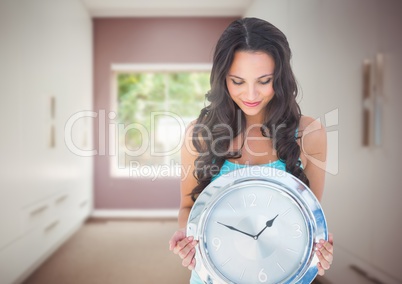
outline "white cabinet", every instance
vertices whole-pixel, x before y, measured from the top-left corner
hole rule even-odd
[[[18,0],[14,1],[0,1],[0,98],[0,126],[1,132],[0,147],[2,151],[0,166],[0,284],[17,283],[36,267],[81,225],[92,209],[92,157],[79,157],[68,150],[64,142],[64,128],[68,118],[76,112],[92,109],[92,21],[80,0],[66,1],[56,1],[49,0],[29,1]],[[73,133],[81,142],[85,139],[91,148],[92,137],[84,137],[92,132],[92,124],[89,120],[85,125],[77,124]]]
[[[0,271],[1,279],[0,283],[17,283],[25,278],[30,273],[47,257],[65,241],[71,234],[75,232],[90,213],[91,203],[92,196],[76,196],[66,191],[43,200],[32,206],[27,207],[23,209],[11,218],[16,222],[20,221],[20,231],[11,242],[2,247],[0,251]],[[85,201],[85,206],[82,205]]]

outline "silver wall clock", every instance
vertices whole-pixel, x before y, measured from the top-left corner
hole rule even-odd
[[[209,184],[199,196],[194,204],[189,216],[187,228],[187,235],[192,236],[200,242],[196,249],[196,264],[195,271],[205,283],[221,284],[226,283],[311,283],[318,273],[317,267],[318,259],[314,252],[314,244],[321,239],[328,239],[327,225],[324,214],[319,202],[309,188],[294,176],[283,171],[268,167],[252,166],[234,171],[220,177]]]

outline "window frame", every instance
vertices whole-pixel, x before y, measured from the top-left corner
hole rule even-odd
[[[185,72],[211,72],[212,64],[208,63],[169,63],[147,64],[131,64],[133,63],[123,64],[111,64],[110,73],[111,86],[110,95],[110,110],[109,117],[110,121],[109,128],[109,172],[111,177],[118,178],[152,179],[151,180],[168,178],[173,179],[180,179],[180,167],[175,169],[171,168],[169,173],[174,173],[174,175],[162,176],[153,174],[157,171],[153,171],[145,176],[141,175],[134,175],[130,168],[131,167],[119,168],[118,165],[118,158],[119,154],[117,149],[118,139],[116,123],[115,119],[117,115],[118,101],[118,74],[152,72],[166,73]]]

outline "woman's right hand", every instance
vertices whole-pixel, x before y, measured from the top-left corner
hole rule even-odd
[[[173,252],[178,255],[182,260],[182,265],[187,268],[191,270],[195,268],[195,247],[198,242],[192,237],[194,236],[186,237],[185,228],[182,228],[175,232],[171,238],[169,242],[169,249],[174,251]]]

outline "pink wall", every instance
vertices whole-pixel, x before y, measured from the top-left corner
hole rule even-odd
[[[211,63],[214,46],[221,33],[235,18],[134,18],[120,19],[100,18],[94,20],[94,111],[105,110],[107,114],[110,110],[110,93],[111,63]],[[109,158],[106,150],[106,155],[99,155],[95,156],[94,179],[94,209],[137,209],[178,208],[179,202],[179,179],[158,179],[154,181],[144,179],[124,178],[114,178],[109,175]],[[99,134],[97,120],[94,127],[95,149],[99,147],[98,141]],[[108,133],[106,128],[106,138]]]

